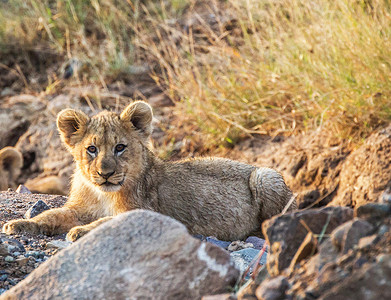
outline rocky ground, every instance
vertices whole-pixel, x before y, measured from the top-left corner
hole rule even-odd
[[[26,234],[9,236],[2,233],[0,235],[0,255],[2,259],[0,259],[0,293],[1,293],[13,286],[23,279],[43,262],[56,253],[66,245],[65,239],[65,235],[50,237],[40,235],[38,236]],[[65,202],[67,198],[62,196],[40,195],[33,195],[26,193],[19,193],[11,192],[1,192],[0,215],[0,226],[13,219],[23,218],[28,209],[34,205],[39,200],[44,201],[50,208],[61,207]],[[57,243],[60,241],[64,243]]]

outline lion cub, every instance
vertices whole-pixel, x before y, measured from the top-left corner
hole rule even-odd
[[[155,156],[148,147],[148,140],[152,131],[152,109],[147,103],[138,101],[129,105],[121,114],[105,111],[91,118],[82,112],[69,109],[60,112],[57,119],[57,124],[62,140],[75,159],[76,166],[68,202],[61,208],[48,210],[29,220],[13,220],[3,225],[3,232],[10,234],[23,232],[40,233],[51,235],[68,232],[67,239],[74,241],[102,223],[121,213],[134,209],[149,209],[173,217],[186,225],[190,233],[216,237],[223,240],[243,239],[249,235],[259,233],[262,221],[282,211],[292,197],[292,193],[279,173],[269,168],[259,168],[239,162],[219,158],[197,159],[186,160],[172,163],[164,162]],[[289,210],[296,208],[294,200]]]
[[[23,165],[23,157],[20,151],[16,148],[8,146],[0,150],[0,191],[5,190],[10,187],[11,188],[16,188],[16,180],[20,173],[21,169]]]

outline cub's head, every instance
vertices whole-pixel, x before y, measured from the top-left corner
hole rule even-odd
[[[8,187],[15,188],[16,186],[15,182],[20,173],[23,163],[23,159],[22,155],[19,150],[13,147],[6,147],[0,150],[0,190],[6,190]]]
[[[70,109],[66,109],[60,112],[57,118],[57,124],[62,140],[65,144],[73,156],[79,171],[89,184],[104,192],[112,192],[119,191],[123,185],[133,181],[141,172],[145,163],[145,149],[152,130],[152,108],[145,102],[138,101],[131,104],[119,115],[115,113],[106,111],[100,113],[91,118],[82,112]]]

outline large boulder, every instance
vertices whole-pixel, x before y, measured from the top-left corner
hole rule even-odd
[[[270,254],[267,261],[269,271],[271,275],[276,276],[281,273],[284,269],[290,266],[293,258],[308,235],[309,234],[315,235],[331,233],[335,228],[353,218],[353,209],[345,207],[328,207],[320,209],[312,209],[303,211],[299,211],[275,217],[265,221],[262,225],[262,230],[270,246]]]
[[[199,299],[204,295],[220,293],[225,292],[234,285],[239,275],[239,271],[234,267],[227,252],[209,243],[202,242],[190,236],[184,226],[175,220],[163,215],[149,211],[141,210],[135,210],[123,214],[100,226],[74,244],[53,257],[34,271],[24,280],[3,295],[2,299],[122,299]]]

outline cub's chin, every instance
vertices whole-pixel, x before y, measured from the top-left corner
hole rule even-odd
[[[98,186],[99,189],[104,192],[118,192],[121,188],[122,186],[119,184],[105,183],[103,184]]]

